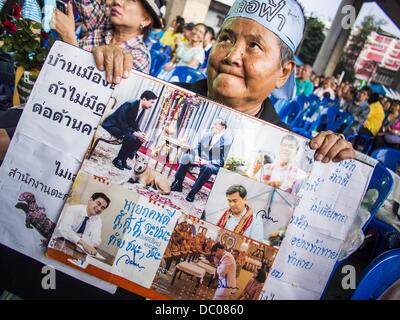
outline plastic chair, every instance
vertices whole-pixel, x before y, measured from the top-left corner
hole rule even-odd
[[[320,114],[320,118],[316,121],[319,121],[317,131],[325,131],[329,130],[336,133],[342,133],[348,130],[354,122],[354,118],[349,113],[341,111],[338,107],[326,107]]]
[[[292,122],[292,130],[296,132],[301,134],[310,130],[310,128],[314,123],[317,118],[318,120],[318,114],[320,113],[321,109],[321,103],[318,98],[319,103],[318,101],[316,104],[315,100],[310,103],[306,102],[310,105],[300,113]]]
[[[166,81],[170,81],[174,78],[178,78],[179,82],[188,83],[192,83],[207,78],[204,74],[197,70],[193,68],[185,66],[177,66],[171,73]]]
[[[164,45],[163,46],[160,42],[156,42],[154,43],[153,43],[150,49],[151,50],[159,51],[167,55],[170,55],[172,51],[172,48],[170,46]]]
[[[395,149],[389,148],[383,148],[375,151],[371,154],[371,157],[379,161],[385,165],[385,166],[391,170],[396,173],[399,165],[400,165],[400,151]]]
[[[362,229],[364,233],[375,217],[378,211],[383,204],[386,199],[389,195],[392,189],[393,185],[393,179],[390,173],[382,164],[378,163],[375,167],[367,189],[367,192],[374,189],[378,191],[378,197],[369,209],[371,217],[365,224]],[[325,295],[328,285],[336,271],[340,265],[345,264],[346,259],[342,261],[337,261],[334,267],[326,286],[322,297]]]
[[[400,249],[394,249],[384,253],[375,259],[367,268],[352,297],[352,300],[376,300],[391,286],[400,278]]]
[[[312,107],[316,107],[317,105],[320,106],[322,102],[321,101],[319,97],[315,95],[311,95],[307,97],[306,97],[305,101],[308,105],[310,108],[310,106]]]
[[[301,94],[297,96],[296,99],[296,100],[302,108],[302,110],[304,109],[307,98],[308,97],[303,94]]]
[[[367,227],[368,227],[370,223],[375,217],[378,211],[381,207],[391,192],[394,184],[393,178],[391,174],[385,166],[380,163],[378,163],[375,167],[374,171],[371,178],[368,188],[368,190],[374,189],[378,191],[378,197],[370,209],[371,216],[368,222],[364,225],[363,230],[365,231]]]
[[[291,125],[294,120],[295,120],[299,113],[301,113],[302,109],[301,105],[296,101],[292,101],[281,108],[280,112],[278,114],[281,120],[285,123],[289,125]]]
[[[360,135],[351,135],[346,139],[350,142],[352,142],[354,149],[355,149],[364,153],[365,154],[369,154],[372,148],[374,141],[375,137],[372,136],[359,134]],[[360,146],[364,146],[363,147],[361,151]]]
[[[339,105],[339,104],[337,100],[336,99],[332,99],[325,97],[322,101],[322,105],[325,107],[337,107],[338,109]]]
[[[150,49],[151,59],[151,64],[150,75],[155,76],[157,76],[160,71],[165,64],[170,60],[170,57],[167,55],[159,51],[151,50]]]

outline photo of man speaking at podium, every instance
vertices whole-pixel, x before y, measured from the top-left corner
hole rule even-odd
[[[193,202],[196,195],[213,174],[218,174],[219,169],[224,166],[225,159],[232,143],[232,139],[227,132],[227,125],[225,121],[221,119],[216,119],[213,124],[211,131],[204,134],[200,139],[197,148],[194,153],[187,153],[182,157],[171,189],[172,191],[181,192],[183,191],[183,183],[186,175],[192,167],[200,167],[200,173],[187,196],[185,201]]]
[[[148,90],[142,93],[139,100],[132,102],[127,102],[122,105],[103,122],[102,127],[113,136],[123,140],[121,148],[117,156],[112,162],[114,166],[120,170],[133,170],[127,163],[127,158],[132,159],[143,143],[147,142],[147,137],[145,133],[141,131],[139,125],[140,121],[143,117],[146,110],[151,109],[155,104],[158,97],[154,92]]]

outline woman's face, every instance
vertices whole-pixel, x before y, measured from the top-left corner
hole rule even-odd
[[[191,39],[190,40],[195,43],[203,43],[206,32],[206,28],[202,25],[198,25],[197,27],[196,25],[192,31],[191,35]]]
[[[242,18],[234,18],[227,21],[224,25],[210,55],[208,70],[208,96],[216,100],[241,111],[246,112],[241,106],[248,104],[262,103],[270,94],[272,90],[283,85],[289,77],[295,66],[294,62],[287,63],[284,69],[280,67],[280,52],[279,41],[276,35],[261,25],[254,21]]]
[[[143,5],[139,0],[113,0],[111,11],[111,23],[115,26],[122,27],[137,31],[140,30],[140,26],[145,27],[151,24],[152,20],[150,16]]]

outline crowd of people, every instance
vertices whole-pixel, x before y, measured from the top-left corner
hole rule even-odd
[[[358,87],[348,81],[341,81],[339,77],[328,77],[320,76],[314,73],[310,65],[305,64],[297,68],[296,73],[296,96],[302,95],[308,97],[312,95],[317,96],[320,100],[327,99],[340,108],[341,111],[348,112],[353,118],[353,123],[345,135],[350,136],[362,135],[374,138],[373,146],[370,151],[376,150],[383,147],[400,148],[400,101],[391,99],[387,97],[374,92],[371,86]]]

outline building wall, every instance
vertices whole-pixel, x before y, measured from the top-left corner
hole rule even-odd
[[[383,84],[387,86],[396,86],[395,80],[396,74],[400,68],[400,40],[390,36],[382,35],[374,32],[369,36],[368,41],[360,55],[355,65],[356,75],[358,79],[369,81],[369,80]]]

